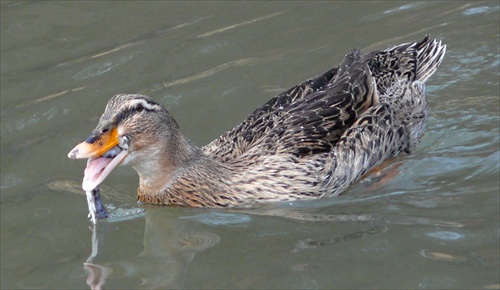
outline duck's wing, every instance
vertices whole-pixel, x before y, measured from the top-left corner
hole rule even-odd
[[[224,162],[239,156],[253,146],[255,142],[260,139],[274,127],[273,120],[286,114],[286,109],[292,105],[302,102],[312,94],[322,90],[331,83],[332,79],[336,76],[338,67],[334,67],[326,72],[313,78],[307,80],[276,96],[257,109],[246,119],[243,122],[202,148],[205,153],[210,156]]]
[[[293,103],[286,109],[286,113],[276,120],[278,125],[272,127],[266,135],[269,140],[261,140],[257,150],[276,154],[283,153],[289,153],[300,156],[330,151],[342,135],[358,118],[362,113],[379,101],[375,81],[364,59],[360,58],[358,50],[352,50],[346,56],[343,63],[339,67],[337,74],[333,80],[320,91],[313,93],[307,97],[307,101]]]
[[[377,95],[374,80],[364,59],[360,59],[359,50],[352,50],[346,55],[342,64],[319,76],[305,82],[272,99],[253,113],[241,124],[204,147],[205,152],[217,159],[225,162],[238,157],[246,153],[253,154],[267,154],[290,153],[297,155],[303,155],[329,151],[343,133],[357,118],[363,111],[377,102]]]
[[[414,82],[422,83],[432,75],[443,58],[445,47],[435,40],[426,36],[422,41],[398,45],[382,51],[373,51],[360,56],[359,50],[352,50],[346,55],[342,64],[277,96],[255,111],[242,123],[226,133],[203,148],[208,155],[223,162],[239,157],[246,153],[261,154],[289,153],[297,155],[313,154],[328,151],[334,147],[341,136],[368,109],[381,102],[387,104],[410,123],[414,119],[411,110],[423,111],[427,105],[422,100],[420,108],[414,108],[415,92],[411,90]],[[403,110],[398,109],[402,103],[410,108]],[[417,98],[425,100],[423,93]],[[417,115],[426,116],[417,111]]]
[[[281,126],[276,126],[268,135],[281,137],[274,145],[278,152],[287,152],[297,154],[304,154],[326,152],[333,148],[339,139],[360,117],[363,113],[381,102],[387,104],[397,120],[403,126],[407,126],[406,130],[411,131],[415,123],[420,121],[426,117],[426,104],[423,83],[434,73],[444,57],[446,47],[439,42],[426,36],[422,41],[402,44],[380,51],[372,51],[361,56],[358,50],[352,50],[345,57],[343,63],[339,66],[336,74],[329,84],[323,87],[323,91],[316,92],[307,98],[307,102],[299,102],[292,104],[287,117],[282,118]],[[367,132],[373,129],[366,127]]]

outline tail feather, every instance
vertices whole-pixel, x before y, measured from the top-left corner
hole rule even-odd
[[[401,44],[382,51],[371,52],[363,56],[373,76],[376,85],[379,102],[370,107],[359,116],[352,125],[348,126],[330,152],[325,168],[325,186],[331,188],[330,196],[337,195],[365,173],[384,160],[403,152],[411,153],[419,142],[423,135],[428,112],[427,102],[424,90],[424,82],[433,75],[443,59],[447,47],[440,42],[427,36],[421,41]]]
[[[439,41],[435,39],[429,40],[427,35],[426,37],[422,42],[418,43],[416,47],[417,51],[417,65],[416,80],[420,81],[424,83],[435,73],[438,67],[442,61],[444,57],[446,50],[446,45],[444,45]]]
[[[402,89],[406,88],[405,83],[409,84],[418,81],[423,83],[435,73],[443,58],[447,47],[439,41],[432,39],[427,35],[423,40],[419,42],[405,43],[391,47],[385,50],[367,53],[362,57],[366,60],[372,74],[375,79],[378,94],[382,96],[389,96],[398,95]]]

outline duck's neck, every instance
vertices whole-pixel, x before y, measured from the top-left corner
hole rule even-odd
[[[145,153],[139,162],[133,164],[134,169],[138,172],[140,179],[139,193],[146,194],[153,197],[158,195],[173,182],[177,179],[180,174],[194,162],[204,156],[200,148],[193,144],[185,137],[181,133],[179,135],[169,139],[160,141],[154,146],[150,144],[148,148],[154,148]]]

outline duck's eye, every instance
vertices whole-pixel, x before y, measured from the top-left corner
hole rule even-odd
[[[142,112],[144,109],[144,107],[140,104],[138,104],[135,108],[136,112]]]

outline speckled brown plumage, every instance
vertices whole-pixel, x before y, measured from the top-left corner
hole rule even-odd
[[[140,175],[139,200],[149,203],[199,207],[248,207],[262,202],[285,201],[330,197],[338,195],[362,175],[387,158],[413,150],[422,136],[428,112],[423,83],[436,71],[445,53],[445,45],[427,37],[420,42],[403,44],[381,51],[376,51],[361,55],[358,49],[349,51],[340,65],[273,98],[254,112],[240,124],[202,148],[195,146],[181,134],[177,124],[162,105],[148,97],[139,95],[117,95],[110,100],[95,132],[99,134],[105,126],[117,126],[122,149],[129,151],[123,163],[132,165]]]

